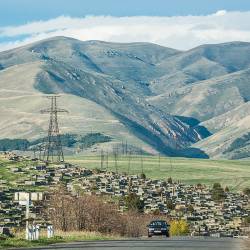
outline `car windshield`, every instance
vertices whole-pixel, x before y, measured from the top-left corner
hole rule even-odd
[[[166,222],[162,221],[154,221],[150,223],[150,226],[164,226],[162,227],[166,226]]]

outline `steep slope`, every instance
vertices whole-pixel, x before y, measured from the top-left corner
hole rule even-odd
[[[250,129],[250,102],[247,102],[239,106],[234,109],[213,118],[202,123],[200,123],[214,133],[210,138],[201,141],[194,145],[194,147],[202,148],[207,153],[214,158],[239,159],[247,157],[250,157],[250,139],[249,135]]]
[[[201,123],[201,125],[202,125],[209,129],[209,131],[213,132],[214,133],[219,131],[236,123],[248,116],[250,115],[250,102],[248,101],[227,112],[222,114],[223,115],[216,116],[212,118]]]
[[[166,109],[173,114],[177,114],[185,116],[190,116],[196,118],[201,121],[204,121],[229,111],[243,104],[250,99],[250,87],[249,83],[250,73],[250,69],[246,69],[241,71],[209,79],[210,80],[201,81],[176,89],[174,92],[166,93],[148,98],[149,102],[157,107]]]
[[[210,157],[217,159],[239,159],[243,158],[250,157],[250,138],[248,135],[250,131],[250,116],[248,115],[242,119],[220,130],[211,136],[193,145],[193,146],[205,151]],[[236,142],[240,140],[244,139],[243,142],[238,143]]]

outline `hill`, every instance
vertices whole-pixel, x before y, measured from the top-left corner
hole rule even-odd
[[[0,53],[0,103],[1,107],[0,138],[25,139],[32,140],[44,137],[46,132],[48,116],[39,114],[39,110],[48,104],[42,96],[55,93],[61,94],[61,105],[70,111],[70,115],[60,117],[62,133],[84,135],[92,131],[112,137],[112,141],[97,146],[110,151],[115,144],[127,141],[129,148],[140,148],[144,151],[153,154],[160,152],[167,155],[192,157],[239,158],[248,156],[248,146],[244,146],[245,153],[227,152],[231,144],[249,132],[249,127],[244,124],[247,119],[247,108],[250,97],[250,90],[248,82],[250,74],[250,43],[235,42],[223,44],[200,46],[188,51],[179,51],[148,43],[110,43],[99,41],[88,41],[84,42],[64,37],[56,37],[11,50]]]

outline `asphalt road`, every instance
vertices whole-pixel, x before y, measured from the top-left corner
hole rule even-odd
[[[56,244],[44,247],[32,248],[33,249],[43,249],[49,250],[53,249],[60,250],[66,250],[70,249],[77,250],[83,249],[84,250],[109,250],[107,249],[116,250],[131,250],[129,249],[138,250],[148,250],[152,249],[161,250],[169,249],[174,250],[211,250],[249,250],[248,246],[246,245],[244,240],[236,239],[227,239],[218,238],[220,239],[208,238],[204,239],[198,238],[172,238],[168,239],[164,238],[154,238],[152,239],[124,240],[110,241],[92,241],[78,242],[62,244]]]

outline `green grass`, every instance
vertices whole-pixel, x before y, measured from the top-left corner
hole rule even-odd
[[[198,159],[178,158],[160,157],[160,165],[158,156],[143,156],[143,169],[147,177],[162,179],[166,179],[171,176],[175,180],[179,180],[185,183],[195,184],[200,183],[211,185],[216,182],[220,182],[223,186],[227,186],[233,190],[240,190],[250,186],[250,161],[230,160],[216,160]],[[13,174],[10,169],[11,166],[24,167],[27,165],[35,163],[29,161],[17,162],[17,163],[8,161],[0,158],[0,178],[7,181],[9,186],[13,186],[12,184],[15,180],[19,180],[28,176],[27,174],[19,174],[17,173]],[[101,157],[92,155],[93,156],[67,156],[65,160],[72,163],[91,169],[97,168],[101,167],[100,161]],[[129,174],[141,174],[141,156],[131,156],[130,169]],[[118,156],[117,163],[119,172],[128,172],[128,156]],[[115,163],[113,155],[109,155],[108,160],[108,170],[115,171]],[[37,188],[25,186],[23,187],[28,190],[41,191],[46,187],[39,187]],[[106,170],[107,165],[106,156],[104,158],[103,166]]]
[[[31,247],[38,246],[47,245],[55,243],[65,242],[64,240],[58,237],[53,237],[55,238],[46,239],[48,238],[42,238],[39,240],[32,241],[28,241],[24,239],[16,238],[8,238],[5,240],[1,240],[0,243],[0,249],[14,248],[25,247]]]
[[[15,181],[16,179],[25,176],[22,174],[13,174],[10,169],[12,167],[25,167],[27,163],[25,161],[23,162],[13,162],[5,160],[1,158],[0,159],[0,173],[1,179],[6,180],[8,183],[12,181]]]
[[[105,235],[100,233],[92,232],[63,232],[59,231],[55,237],[49,239],[45,237],[41,237],[39,240],[29,241],[28,241],[24,239],[24,235],[23,233],[20,235],[16,237],[12,238],[1,239],[0,242],[0,249],[14,248],[27,247],[43,246],[58,243],[63,243],[79,241],[88,240],[88,241],[95,240],[105,240],[118,239],[118,237],[117,236],[109,235]]]
[[[31,175],[34,174],[38,173],[38,171],[33,170],[26,172],[28,173],[20,172],[22,173],[17,172],[13,173],[10,169],[14,167],[19,167],[22,169],[30,165],[34,165],[35,163],[29,160],[24,160],[20,162],[11,161],[7,160],[0,156],[0,180],[4,180],[8,183],[5,184],[10,187],[17,187],[17,185],[16,181],[20,181],[24,179],[31,179]],[[18,187],[23,190],[32,191],[42,191],[46,189],[48,187],[44,186],[32,186],[22,185],[24,186],[19,185]]]
[[[162,179],[166,179],[171,176],[175,180],[179,180],[185,183],[195,184],[200,183],[211,185],[216,182],[220,182],[223,186],[227,186],[233,190],[240,190],[250,186],[250,161],[228,160],[214,160],[200,159],[178,158],[160,157],[160,165],[158,156],[143,156],[143,170],[147,177]],[[66,161],[88,168],[92,169],[101,167],[100,156],[72,156],[66,157]],[[140,174],[142,169],[141,164],[141,156],[131,156],[130,174]],[[119,172],[128,172],[128,156],[119,156],[117,162]],[[113,157],[109,155],[108,166],[109,170],[115,171],[115,162]],[[106,156],[102,167],[106,168]]]

